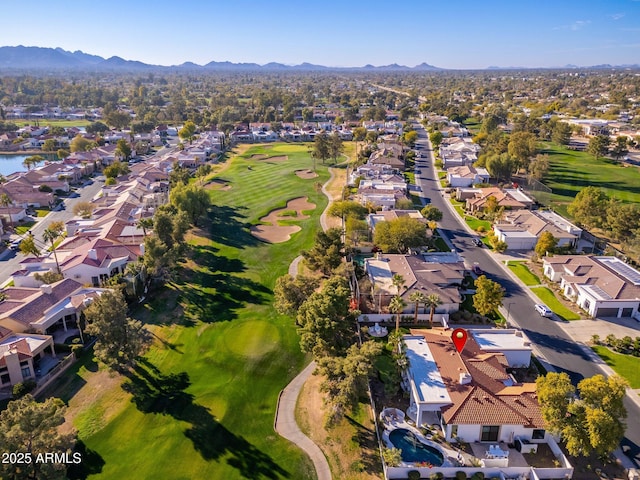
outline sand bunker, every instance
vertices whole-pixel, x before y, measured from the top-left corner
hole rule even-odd
[[[268,215],[259,219],[266,224],[251,227],[250,231],[256,238],[269,243],[281,243],[289,240],[292,234],[301,230],[301,227],[296,225],[279,225],[279,221],[284,220],[303,220],[310,217],[301,212],[315,209],[316,205],[310,202],[304,197],[294,199],[290,200],[285,208],[275,210],[271,211]],[[297,215],[281,215],[285,212],[292,212],[295,211]]]
[[[254,154],[249,158],[252,160],[263,160],[269,157],[265,154]]]
[[[227,191],[226,190],[231,190],[231,185],[227,182],[223,180],[217,179],[212,179],[214,180],[210,180],[207,184],[208,185],[210,189]]]
[[[311,170],[306,169],[304,170],[296,170],[295,173],[299,178],[306,179],[312,179],[317,177],[319,175],[316,173],[311,171]]]

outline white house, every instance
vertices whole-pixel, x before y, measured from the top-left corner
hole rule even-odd
[[[503,220],[493,226],[494,233],[499,240],[507,243],[509,250],[533,250],[542,232],[549,232],[558,240],[557,246],[562,247],[568,246],[575,247],[581,235],[580,229],[553,212],[522,210],[506,211]]]
[[[480,167],[476,168],[470,165],[463,165],[461,166],[451,167],[447,169],[447,182],[450,187],[469,187],[475,184],[483,183],[487,183],[491,177],[486,169]]]
[[[555,282],[559,282],[564,295],[571,299],[592,317],[633,317],[639,314],[640,308],[640,272],[617,258],[608,256],[561,255],[543,258],[544,275]]]

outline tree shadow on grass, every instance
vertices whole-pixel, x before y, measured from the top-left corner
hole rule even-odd
[[[236,311],[242,308],[247,304],[264,304],[270,301],[271,291],[263,285],[245,277],[239,275],[247,269],[240,259],[231,259],[216,254],[217,250],[213,247],[204,246],[197,248],[197,257],[200,268],[189,271],[189,275],[181,275],[181,280],[175,284],[179,285],[182,297],[186,300],[184,307],[185,317],[193,321],[214,322],[232,320],[237,317]]]
[[[212,206],[209,210],[208,214],[211,225],[211,240],[225,245],[237,248],[244,248],[259,245],[260,241],[250,233],[249,229],[252,225],[245,221],[247,217],[240,212],[240,208],[225,206]]]
[[[70,480],[85,480],[91,475],[101,473],[105,462],[99,453],[88,448],[87,447],[82,440],[77,440],[74,451],[80,453],[81,457],[81,462],[78,464],[71,464],[67,470],[67,478]]]
[[[215,419],[206,407],[194,403],[194,396],[185,391],[190,385],[190,379],[186,372],[165,375],[147,361],[143,361],[128,374],[128,379],[121,387],[132,395],[132,401],[141,412],[168,415],[177,420],[191,424],[184,433],[193,443],[195,449],[206,461],[218,461],[225,457],[228,464],[238,470],[242,477],[255,480],[289,478],[290,474],[266,454],[242,437],[234,434]]]

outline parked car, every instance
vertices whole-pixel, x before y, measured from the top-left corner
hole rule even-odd
[[[10,248],[15,251],[19,250],[20,244],[22,243],[22,239],[18,239],[13,241],[10,243]]]
[[[552,317],[553,313],[546,305],[540,304],[535,304],[534,307],[537,312],[543,317],[548,317],[546,318]]]
[[[482,247],[483,245],[483,243],[481,239],[476,237],[475,236],[472,240],[472,242],[475,246]]]
[[[472,267],[472,272],[477,275],[481,275],[484,273],[482,269],[480,268],[478,263],[474,263]]]

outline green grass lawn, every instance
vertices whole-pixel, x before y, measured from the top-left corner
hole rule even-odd
[[[38,208],[40,209],[36,209],[36,216],[39,218],[44,217],[50,213],[50,209],[46,208]]]
[[[534,294],[558,316],[565,320],[579,320],[580,316],[567,308],[559,301],[551,290],[545,287],[535,287],[531,289]]]
[[[34,221],[28,221],[30,222],[25,222],[18,224],[20,225],[15,226],[15,232],[19,235],[26,235],[30,229],[34,226],[36,222]]]
[[[152,478],[173,479],[211,478],[292,479],[314,478],[312,467],[302,452],[274,432],[273,421],[279,392],[302,368],[307,360],[300,350],[298,337],[293,319],[277,314],[272,306],[272,291],[276,278],[285,273],[291,260],[302,250],[311,247],[327,199],[315,187],[316,182],[325,182],[328,177],[327,169],[318,165],[318,178],[307,180],[297,177],[293,171],[312,166],[305,146],[276,144],[250,148],[244,155],[231,159],[229,167],[218,176],[232,187],[227,190],[211,190],[213,206],[201,236],[192,237],[194,253],[177,280],[150,297],[148,302],[134,309],[133,314],[149,326],[157,340],[141,364],[125,382],[104,394],[113,396],[113,403],[124,402],[125,406],[107,419],[106,406],[99,400],[77,415],[74,422],[80,438],[91,453],[86,469],[93,471],[92,479]],[[288,242],[268,245],[249,234],[249,228],[272,209],[283,207],[289,199],[305,196],[317,205],[308,219],[290,220],[303,227]],[[287,160],[252,160],[251,155],[258,153],[276,156],[287,155]]]
[[[627,380],[632,388],[636,389],[640,388],[640,358],[629,355],[620,354],[612,351],[608,347],[595,345],[591,347],[605,363],[609,366],[619,375]]]
[[[534,274],[533,274],[525,264],[525,262],[519,261],[509,261],[507,265],[514,274],[527,286],[540,285],[540,279]]]
[[[610,196],[626,202],[640,202],[640,168],[633,166],[628,166],[606,159],[595,160],[595,158],[586,152],[574,151],[545,141],[541,153],[549,155],[550,169],[545,179],[544,183],[553,190],[549,200],[553,205],[558,205],[561,211],[566,215],[566,206],[584,186],[593,186],[601,188]]]
[[[484,232],[489,232],[491,229],[491,222],[485,220],[481,220],[474,217],[468,216],[464,216],[465,220],[468,225],[475,231],[480,227],[484,227]]]

